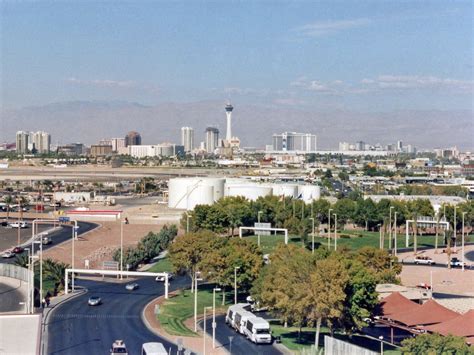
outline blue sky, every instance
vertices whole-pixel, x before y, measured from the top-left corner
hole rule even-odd
[[[74,100],[126,100],[150,105],[170,101],[224,100],[284,107],[307,107],[325,110],[336,109],[370,111],[387,111],[405,109],[472,109],[473,85],[473,6],[471,1],[224,1],[138,1],[134,2],[108,1],[6,1],[1,4],[1,74],[2,106],[7,108]]]

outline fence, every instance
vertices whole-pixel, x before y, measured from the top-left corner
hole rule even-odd
[[[0,263],[0,276],[2,276],[21,280],[25,282],[28,282],[31,278],[31,276],[29,278],[29,274],[31,275],[31,271],[28,271],[30,270],[15,265],[3,263]]]
[[[324,339],[325,352],[323,353],[326,355],[345,355],[349,354],[354,355],[377,355],[378,353],[369,350],[352,344],[329,336],[325,336]]]

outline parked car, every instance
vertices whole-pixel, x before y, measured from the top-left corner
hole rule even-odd
[[[427,265],[431,265],[435,264],[435,261],[431,258],[427,256],[416,256],[414,260],[414,263],[417,264]]]
[[[97,306],[101,304],[102,302],[101,298],[97,296],[91,296],[88,301],[88,305],[91,306]]]
[[[15,256],[15,255],[16,254],[11,251],[6,251],[2,254],[2,258],[11,258]]]
[[[110,350],[110,354],[118,354],[127,355],[128,353],[126,346],[123,340],[116,340],[112,345]]]
[[[13,222],[9,224],[10,227],[15,228],[20,228],[22,229],[27,228],[27,223],[23,221],[19,221],[21,222]]]
[[[6,227],[7,225],[8,227],[8,222],[5,220],[4,220],[0,222],[0,226]]]
[[[12,252],[16,254],[19,254],[23,253],[24,249],[23,247],[19,246],[15,247],[12,250]]]
[[[424,289],[426,290],[430,290],[431,288],[431,286],[425,283],[420,283],[415,286],[418,288]]]
[[[139,284],[137,283],[130,283],[125,286],[126,290],[132,291],[137,289],[139,288]]]
[[[155,281],[160,282],[165,282],[165,277],[164,275],[160,275],[155,278]],[[174,275],[171,273],[166,273],[168,276],[168,281],[170,281],[173,279]]]

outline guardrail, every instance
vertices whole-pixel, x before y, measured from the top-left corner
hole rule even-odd
[[[31,271],[25,268],[18,266],[12,264],[0,263],[0,276],[12,278],[21,280],[25,282],[27,282],[32,279],[31,278]]]

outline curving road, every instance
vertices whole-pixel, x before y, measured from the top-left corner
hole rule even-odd
[[[46,320],[47,346],[47,354],[108,354],[111,344],[117,339],[124,339],[130,354],[140,354],[142,343],[153,341],[163,343],[167,349],[172,349],[172,354],[176,353],[177,349],[175,345],[149,331],[141,319],[141,315],[144,308],[150,301],[164,294],[164,284],[157,282],[152,278],[142,278],[135,281],[140,285],[139,289],[132,291],[127,291],[124,283],[102,282],[77,279],[76,284],[87,288],[88,292],[69,300],[63,304],[57,306],[55,310],[51,312]],[[170,291],[183,287],[189,283],[184,277],[178,277],[170,283]],[[101,297],[103,304],[96,307],[87,306],[87,300],[92,295]]]
[[[72,238],[72,234],[71,227],[67,226],[63,226],[61,230],[49,234],[52,240],[52,243],[48,245],[43,245],[43,250],[48,250],[46,249],[52,248]],[[98,226],[96,223],[86,222],[78,222],[78,239],[83,234],[89,231],[94,229]],[[0,263],[14,263],[15,259],[14,257],[8,259],[0,258]],[[39,249],[39,246],[35,246],[35,250]],[[49,227],[53,227],[52,223]]]

